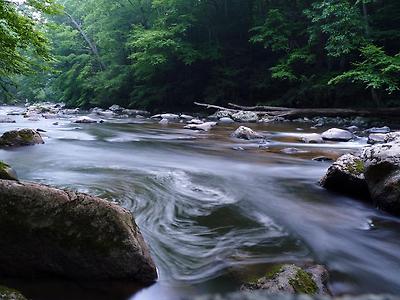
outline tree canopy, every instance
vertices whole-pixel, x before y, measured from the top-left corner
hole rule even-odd
[[[22,99],[63,101],[72,106],[88,107],[95,106],[108,106],[114,103],[126,106],[162,110],[168,108],[189,108],[196,99],[219,104],[231,102],[251,105],[261,103],[308,107],[398,105],[400,82],[400,2],[396,0],[155,0],[56,0],[64,9],[55,15],[44,14],[54,12],[54,3],[49,0],[31,0],[22,5],[5,1],[0,3],[0,77],[2,82],[13,78],[17,85],[13,90],[15,97]],[[52,71],[36,67],[51,58]],[[35,75],[17,76],[33,70]]]

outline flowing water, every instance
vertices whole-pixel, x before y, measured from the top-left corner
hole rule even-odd
[[[229,137],[238,124],[219,126],[208,133],[185,130],[181,123],[163,126],[154,121],[143,119],[110,119],[102,124],[73,124],[68,119],[31,121],[15,115],[16,124],[0,124],[1,132],[17,128],[40,128],[45,130],[45,144],[9,150],[0,150],[0,158],[13,166],[21,179],[40,182],[64,188],[70,188],[96,195],[115,202],[132,211],[150,248],[159,272],[159,280],[150,287],[134,290],[121,285],[100,293],[97,286],[89,288],[55,280],[48,282],[33,280],[15,285],[35,299],[80,299],[123,299],[140,300],[192,298],[196,295],[234,291],[240,287],[241,282],[262,276],[272,264],[286,262],[316,262],[326,265],[331,274],[330,287],[335,295],[367,293],[372,292],[400,294],[400,219],[387,215],[362,202],[328,192],[317,185],[330,163],[313,161],[313,157],[323,155],[334,158],[341,153],[361,147],[366,142],[363,138],[354,142],[317,145],[296,143],[299,134],[321,130],[310,130],[310,125],[293,123],[249,125],[269,136],[269,142],[249,142]],[[302,151],[292,154],[283,154],[280,148],[296,147]],[[2,115],[14,108],[2,107]]]

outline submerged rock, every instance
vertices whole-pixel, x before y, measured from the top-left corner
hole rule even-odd
[[[159,124],[164,125],[168,125],[169,124],[169,120],[164,118],[160,120],[159,123]]]
[[[14,169],[12,168],[7,164],[1,161],[0,162],[0,179],[9,180],[18,180],[17,174],[16,173]]]
[[[322,137],[324,140],[337,141],[348,141],[352,139],[353,138],[353,134],[349,131],[341,129],[336,128],[332,128],[322,133]]]
[[[369,199],[369,195],[368,188],[364,175],[365,167],[364,162],[361,158],[351,154],[345,154],[330,166],[325,175],[320,182],[321,186],[327,189],[332,191],[363,198]]]
[[[35,130],[31,129],[22,129],[18,130],[14,130],[6,132],[0,137],[0,147],[13,147],[26,146],[38,144],[44,144],[44,142],[40,134],[40,133]]]
[[[231,115],[231,116],[234,121],[245,123],[256,122],[258,121],[258,116],[256,113],[249,111],[240,111],[238,112]]]
[[[321,295],[329,295],[329,291],[327,287],[328,278],[329,278],[328,272],[322,265],[315,265],[304,269],[292,264],[285,264],[276,266],[266,274],[266,276],[253,283],[244,284],[241,289],[244,290],[265,290],[272,294],[279,294],[283,293],[288,294],[298,294]]]
[[[25,277],[50,274],[69,278],[94,280],[121,279],[127,279],[148,282],[154,281],[157,277],[156,269],[140,232],[130,212],[120,207],[99,198],[80,193],[52,188],[47,186],[31,183],[21,183],[14,181],[0,180],[0,271],[2,275]]]
[[[254,131],[250,128],[243,126],[241,126],[234,131],[236,132],[233,132],[232,136],[240,139],[244,139],[248,140],[255,139],[259,139],[263,138],[263,135],[259,133]]]
[[[305,134],[301,136],[301,141],[305,143],[323,143],[323,140],[320,134],[314,133],[310,133],[312,134]]]

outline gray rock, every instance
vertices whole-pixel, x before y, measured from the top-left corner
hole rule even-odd
[[[121,113],[124,109],[124,108],[118,105],[114,104],[115,105],[110,106],[108,110],[109,110],[115,113]]]
[[[346,129],[349,131],[353,133],[357,131],[359,131],[359,127],[354,125],[347,127]]]
[[[374,127],[366,130],[367,132],[372,133],[388,133],[390,132],[390,128],[387,126],[383,126],[385,127]]]
[[[184,120],[189,121],[193,119],[194,119],[194,117],[189,115],[183,114],[182,115],[181,113],[180,118]]]
[[[211,114],[208,118],[213,120],[217,120],[224,117],[230,117],[232,116],[232,112],[231,111],[227,111],[221,110],[219,111],[218,111],[212,115]]]
[[[336,128],[332,128],[322,133],[322,137],[324,140],[337,141],[348,141],[352,139],[353,138],[353,134],[349,131],[341,129]]]
[[[105,280],[135,280],[143,282],[153,282],[157,277],[157,272],[146,245],[138,228],[130,212],[114,204],[99,198],[80,193],[57,189],[33,183],[22,183],[14,181],[0,180],[0,271],[2,275],[24,277],[37,276],[49,274],[76,279]]]
[[[305,143],[323,143],[323,140],[321,135],[316,133],[312,133],[310,134],[303,134],[301,137],[301,141]]]
[[[139,116],[145,117],[146,116],[150,116],[150,112],[144,110],[128,109],[124,109],[122,112],[123,115],[134,116],[138,117]]]
[[[400,215],[400,144],[381,144],[370,147],[366,147],[363,151],[362,155],[365,162],[365,176],[374,205],[381,209],[396,215]]]
[[[199,119],[193,119],[191,120],[186,123],[191,124],[198,124],[196,125],[202,124],[205,122]]]
[[[179,115],[175,114],[167,113],[166,114],[162,114],[160,115],[162,119],[166,119],[170,121],[177,120],[179,119]]]
[[[329,162],[333,161],[333,159],[325,156],[316,156],[318,157],[315,157],[311,160],[315,161],[324,162]]]
[[[220,118],[218,122],[224,124],[230,124],[236,122],[229,117],[222,117],[224,118]]]
[[[1,161],[0,162],[0,179],[9,180],[18,180],[17,174],[16,173],[14,169],[13,169],[7,164]]]
[[[246,123],[255,122],[259,121],[258,120],[258,116],[256,113],[249,111],[240,111],[238,112],[231,115],[231,116],[234,121]]]
[[[35,130],[31,129],[23,129],[19,130],[14,130],[6,132],[0,137],[0,147],[13,147],[28,146],[38,144],[44,144],[44,142],[40,134],[40,133]]]
[[[80,117],[75,120],[74,119],[74,123],[88,124],[93,123],[97,123],[97,120],[94,119],[87,116],[83,116],[81,117]]]
[[[364,162],[362,158],[351,154],[346,154],[341,157],[329,167],[324,177],[321,179],[320,184],[325,188],[332,191],[361,198],[368,199],[370,198],[367,183],[364,176],[365,166]]]
[[[292,147],[290,148],[284,148],[279,151],[282,153],[287,154],[291,154],[306,153],[307,151]]]
[[[392,132],[385,135],[385,143],[400,143],[400,131],[395,131],[397,132]]]
[[[212,129],[213,127],[217,125],[217,123],[215,122],[204,122],[206,123],[198,124],[189,124],[184,127],[186,129],[197,130],[204,131],[208,131]]]
[[[385,143],[387,136],[386,134],[378,133],[372,133],[368,136],[368,140],[367,142],[368,144],[372,144]]]
[[[299,294],[322,295],[330,295],[327,286],[329,275],[327,270],[322,265],[315,265],[304,269],[292,264],[284,264],[286,265],[277,266],[264,277],[260,279],[255,283],[244,284],[241,289],[244,290],[265,290],[272,294]]]
[[[168,125],[169,124],[169,120],[165,118],[161,119],[159,122],[159,124],[164,125]]]
[[[233,132],[232,136],[240,139],[244,139],[248,140],[255,139],[259,139],[263,138],[263,135],[259,133],[254,131],[250,128],[243,126],[241,126],[234,131],[236,132]]]

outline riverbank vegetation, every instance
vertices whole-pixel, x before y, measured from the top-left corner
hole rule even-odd
[[[1,98],[35,101],[49,100],[62,101],[73,107],[107,107],[115,103],[128,107],[158,110],[191,109],[195,100],[222,105],[231,102],[247,105],[263,104],[296,107],[368,107],[397,106],[400,93],[400,2],[396,0],[245,0],[113,0],[56,0],[30,0],[21,5],[5,0],[0,5],[1,32],[0,59]]]

